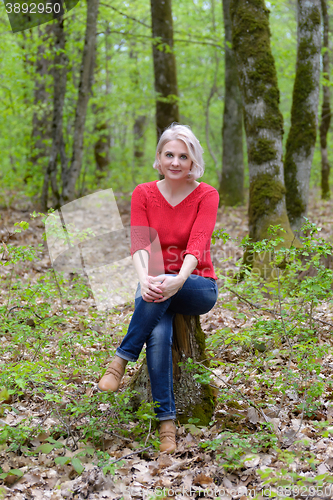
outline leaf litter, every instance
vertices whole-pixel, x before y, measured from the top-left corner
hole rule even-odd
[[[239,369],[239,362],[253,359],[253,351],[245,350],[236,343],[226,344],[223,337],[223,328],[235,335],[251,327],[257,318],[272,319],[267,312],[254,309],[221,286],[224,281],[220,280],[219,301],[212,311],[201,317],[201,323],[207,337],[207,348],[220,363],[214,369],[213,386],[218,390],[227,386],[234,397],[217,403],[211,426],[199,428],[195,424],[179,425],[177,431],[177,453],[170,455],[159,454],[153,447],[139,454],[145,443],[130,434],[135,425],[130,421],[122,427],[127,429],[127,437],[105,428],[102,449],[115,464],[104,475],[102,465],[96,465],[96,448],[86,454],[87,442],[80,441],[80,426],[90,414],[67,420],[54,408],[63,407],[85,395],[92,398],[100,373],[91,369],[81,373],[75,369],[75,362],[91,364],[104,353],[100,366],[106,366],[109,357],[107,351],[112,352],[121,338],[133,312],[133,305],[126,305],[103,317],[97,314],[92,297],[71,298],[65,306],[65,311],[74,310],[75,314],[66,317],[56,294],[48,299],[52,304],[47,314],[57,321],[53,332],[50,328],[47,346],[38,345],[33,349],[25,349],[24,345],[12,345],[12,331],[2,332],[2,360],[12,366],[36,362],[40,353],[45,364],[51,365],[63,349],[71,349],[71,363],[61,365],[62,380],[66,381],[61,400],[53,402],[40,395],[36,388],[39,383],[33,380],[23,388],[20,396],[9,394],[2,398],[0,429],[16,429],[25,422],[31,432],[16,451],[10,451],[7,442],[0,443],[0,464],[3,476],[0,497],[17,500],[36,499],[126,499],[164,497],[181,499],[199,497],[230,499],[263,498],[264,481],[262,477],[286,478],[293,474],[304,479],[304,488],[309,488],[313,477],[333,474],[333,389],[326,382],[332,379],[333,363],[331,334],[333,319],[332,303],[322,302],[316,310],[316,317],[324,322],[316,324],[319,342],[330,347],[327,354],[320,360],[322,380],[326,384],[316,411],[309,418],[296,408],[301,396],[291,387],[284,395],[277,393],[275,400],[265,392],[269,388],[263,385],[254,391],[258,368],[249,374],[250,367],[235,382],[235,374]],[[17,219],[30,221],[30,229],[9,239],[19,245],[35,245],[41,241],[43,226],[38,219],[31,221],[27,213],[8,210],[2,213],[0,233],[5,253],[9,232]],[[246,208],[220,209],[216,228],[222,228],[239,242],[247,233]],[[271,423],[279,452],[272,446],[247,449],[244,443],[228,441],[227,432],[241,434],[244,429],[255,438],[266,421]],[[231,240],[224,245],[218,240],[212,253],[215,265],[226,271],[235,271],[243,251]],[[38,260],[15,266],[17,277],[24,283],[37,284],[39,278],[51,267],[45,247]],[[321,236],[332,241],[331,224],[332,202],[322,202],[313,193],[309,212],[313,220],[322,227]],[[263,357],[261,370],[268,370],[270,379],[279,378],[286,363],[284,349],[276,348],[268,362]],[[8,296],[9,267],[0,269],[8,283],[1,289],[0,303],[5,306]],[[94,332],[92,341],[82,344],[72,339],[86,332]],[[232,461],[222,450],[242,448],[241,456]],[[44,388],[54,391],[53,372],[43,380]],[[141,362],[130,366],[124,379],[123,389]],[[112,404],[106,401],[99,403],[99,411],[112,414]],[[310,498],[332,498],[332,494],[325,495],[315,488]],[[26,328],[35,328],[39,320],[32,313]],[[215,446],[201,446],[219,439],[225,444]],[[128,219],[128,205],[123,207],[122,217]],[[302,498],[300,489],[293,492],[293,498]],[[58,428],[67,429],[67,433],[56,436]],[[56,457],[62,457],[63,463],[55,464]],[[28,307],[22,299],[16,306]],[[82,451],[78,464],[73,460]],[[113,333],[106,342],[108,331]],[[14,317],[19,310],[11,310]],[[297,373],[297,365],[290,366]]]

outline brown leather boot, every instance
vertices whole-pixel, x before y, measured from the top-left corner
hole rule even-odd
[[[125,366],[119,363],[115,358],[108,367],[104,375],[98,383],[97,387],[99,391],[108,392],[115,392],[118,390],[120,383],[125,371]]]
[[[160,440],[160,452],[173,453],[176,449],[176,428],[174,420],[164,420],[166,421],[161,421],[160,428],[159,436]]]

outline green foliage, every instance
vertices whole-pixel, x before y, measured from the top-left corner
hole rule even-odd
[[[277,438],[263,429],[261,431],[257,432],[255,436],[245,432],[240,433],[227,431],[220,433],[216,439],[210,441],[206,441],[200,444],[201,448],[213,450],[216,452],[216,458],[226,471],[230,471],[238,469],[244,466],[244,461],[249,459],[249,454],[254,454],[260,451],[270,448],[276,448]]]

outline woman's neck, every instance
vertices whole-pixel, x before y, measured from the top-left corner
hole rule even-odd
[[[199,184],[196,180],[186,180],[183,182],[179,182],[177,179],[175,182],[168,180],[165,177],[162,181],[158,181],[159,187],[162,187],[163,191],[173,197],[193,191]]]

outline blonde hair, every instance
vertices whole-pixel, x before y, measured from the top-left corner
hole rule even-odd
[[[175,140],[180,140],[184,142],[188,149],[189,155],[193,163],[189,176],[194,179],[194,180],[202,176],[204,172],[203,149],[198,140],[192,131],[189,126],[176,123],[172,123],[162,134],[157,145],[155,159],[153,166],[153,168],[157,169],[160,174],[162,174],[159,163],[158,154],[161,154],[164,145],[169,142]]]

